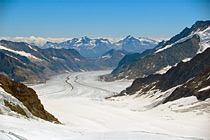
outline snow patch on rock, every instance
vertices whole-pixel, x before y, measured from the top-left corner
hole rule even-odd
[[[24,56],[30,59],[30,58],[34,59],[38,61],[43,61],[41,59],[34,56],[29,53],[27,53],[23,51],[19,51],[13,50],[11,49],[0,45],[0,49],[9,51],[13,53],[20,54],[18,55]]]

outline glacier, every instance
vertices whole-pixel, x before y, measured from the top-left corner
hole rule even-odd
[[[109,82],[99,81],[98,76],[110,73],[110,71],[94,71],[90,72],[71,72],[53,76],[46,83],[35,85],[30,85],[37,93],[46,110],[47,110],[58,118],[62,123],[62,125],[50,123],[45,121],[31,119],[19,118],[12,116],[0,115],[0,138],[7,140],[35,140],[39,139],[64,140],[113,140],[120,139],[125,140],[129,139],[136,140],[142,139],[155,140],[169,140],[202,139],[209,139],[210,137],[209,133],[210,129],[209,125],[210,118],[209,113],[201,112],[199,110],[188,109],[201,104],[209,104],[210,100],[207,100],[201,103],[194,97],[188,97],[161,105],[155,108],[150,108],[145,110],[145,106],[149,105],[150,101],[154,101],[156,97],[147,98],[146,95],[136,99],[136,95],[135,95],[106,99],[105,98],[118,93],[127,87],[131,85],[132,81],[124,80]]]

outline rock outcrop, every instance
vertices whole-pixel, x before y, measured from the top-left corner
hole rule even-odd
[[[18,99],[19,101],[23,103],[23,104],[31,113],[33,115],[44,120],[56,123],[60,123],[58,119],[56,118],[51,114],[45,110],[35,91],[31,88],[30,88],[19,82],[16,82],[12,80],[2,76],[0,76],[0,87],[2,87],[6,92],[10,94],[14,97]],[[5,105],[9,107],[10,109],[27,117],[27,116],[23,109],[19,108],[21,107],[17,105],[12,105],[12,104],[5,100]]]

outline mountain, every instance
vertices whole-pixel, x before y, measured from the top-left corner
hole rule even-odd
[[[74,38],[71,40],[66,41],[61,43],[56,43],[48,42],[42,47],[47,48],[54,48],[61,49],[59,48],[73,49],[77,50],[82,56],[87,57],[96,57],[100,56],[105,52],[106,52],[111,49],[111,44],[108,39],[101,39],[103,38],[97,39],[91,39],[85,36],[80,39]]]
[[[210,98],[210,85],[209,87],[210,79],[210,48],[209,48],[205,51],[197,55],[189,61],[185,62],[181,62],[175,67],[173,67],[164,74],[160,74],[150,75],[147,77],[141,78],[137,78],[132,84],[132,85],[118,95],[116,96],[132,95],[136,94],[136,97],[145,96],[145,98],[152,98],[152,101],[153,107],[163,103],[165,103],[186,97],[195,96],[198,100],[202,100],[202,101],[208,98]]]
[[[134,52],[132,53],[138,52],[140,53],[147,49],[150,49],[156,46],[158,42],[154,40],[148,38],[144,38],[142,37],[138,38],[138,39],[133,37],[133,36],[130,35],[128,36],[124,39],[119,41],[120,42],[114,43],[114,46],[116,46],[129,52]]]
[[[180,33],[169,40],[160,42],[155,48],[148,50],[147,50],[140,54],[138,53],[125,56],[119,63],[117,68],[113,70],[111,74],[105,77],[103,77],[107,80],[113,80],[126,78],[129,79],[134,79],[140,77],[144,77],[151,74],[161,71],[165,69],[166,70],[171,67],[183,60],[184,61],[188,60],[192,58],[197,54],[203,52],[206,48],[210,47],[209,43],[210,37],[210,21],[198,21],[190,28],[186,28]]]
[[[98,57],[102,55],[106,52],[110,50],[110,49],[121,50],[123,49],[129,52],[141,52],[147,49],[150,49],[156,46],[158,43],[157,41],[147,38],[139,38],[137,39],[130,35],[124,39],[114,43],[112,43],[107,39],[99,38],[101,39],[91,39],[87,37],[83,37],[79,39],[77,38],[73,38],[72,40],[64,41],[66,42],[56,43],[48,42],[42,47],[45,48],[55,48],[59,49],[63,48],[74,49],[78,51],[82,56],[87,57]]]
[[[19,82],[16,82],[12,80],[2,76],[0,76],[0,114],[6,114],[12,116],[18,116],[18,114],[21,114],[21,116],[24,116],[28,118],[32,118],[34,119],[37,117],[51,122],[60,123],[57,118],[56,118],[51,114],[46,111],[40,101],[36,93],[33,89],[29,88],[23,84]]]
[[[102,55],[102,56],[97,57],[93,58],[88,58],[89,61],[95,64],[99,67],[101,68],[99,69],[109,69],[113,68],[112,69],[116,67],[121,59],[126,55],[128,54],[128,52],[124,50],[116,50],[112,49],[110,50]]]
[[[78,52],[72,49],[55,49],[51,48],[47,49],[41,49],[35,46],[22,42],[13,42],[4,40],[0,40],[0,57],[1,61],[0,66],[0,74],[13,79],[16,81],[25,81],[31,83],[43,82],[46,79],[50,76],[55,74],[62,73],[68,71],[79,71],[96,70],[100,69],[97,66],[91,63],[85,58],[81,56]]]

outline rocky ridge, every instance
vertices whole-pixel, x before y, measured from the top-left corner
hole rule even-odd
[[[148,77],[142,78],[137,78],[132,84],[132,85],[118,95],[119,96],[138,94],[139,96],[144,95],[153,96],[157,94],[158,98],[162,98],[160,102],[157,104],[165,103],[179,99],[183,97],[196,96],[198,100],[204,100],[210,97],[210,89],[209,85],[210,81],[209,75],[210,77],[210,49],[208,49],[202,53],[195,56],[194,58],[187,62],[180,62],[177,66],[172,68],[164,74],[160,74],[150,75]]]
[[[166,67],[173,66],[180,62],[180,61],[193,58],[196,54],[203,52],[206,48],[210,47],[209,43],[210,37],[210,21],[198,21],[190,28],[186,28],[180,33],[173,37],[169,40],[160,42],[154,49],[144,51],[144,52],[140,54],[138,53],[125,56],[119,63],[116,69],[114,69],[110,75],[102,77],[104,78],[102,79],[109,80],[128,79],[135,79],[139,77],[144,77],[151,74],[155,73]]]
[[[40,118],[44,120],[56,123],[60,123],[58,119],[44,109],[44,107],[41,103],[36,93],[33,89],[29,88],[23,84],[19,82],[16,82],[12,80],[2,76],[0,76],[0,88],[3,88],[4,90],[5,91],[0,91],[0,97],[2,101],[1,102],[0,112],[2,112],[3,113],[5,109],[4,108],[7,107],[11,109],[11,110],[28,118],[34,118],[33,116]],[[5,97],[5,94],[8,94],[12,95],[12,97],[10,97],[7,95]],[[6,106],[4,107],[2,108],[2,106]],[[5,110],[9,111],[8,109]]]
[[[14,42],[3,40],[1,41],[0,42],[0,57],[1,61],[0,68],[0,74],[15,80],[16,81],[22,81],[30,83],[37,83],[42,82],[50,76],[52,75],[61,73],[69,71],[80,71],[97,70],[100,68],[94,64],[89,62],[86,58],[82,57],[78,52],[72,49],[55,49],[51,48],[47,49],[41,49],[35,46],[22,42]]]

